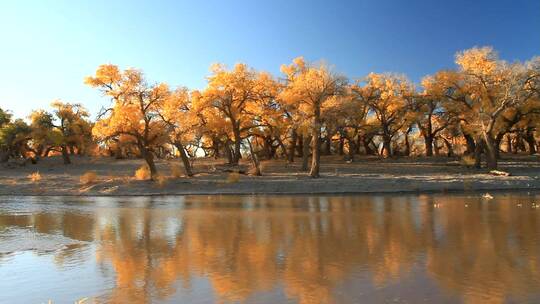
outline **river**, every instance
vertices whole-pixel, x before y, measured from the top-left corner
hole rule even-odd
[[[84,298],[86,303],[404,303],[540,303],[540,194],[494,193],[493,199],[483,198],[481,194],[301,196],[189,196],[153,197],[0,197],[0,303],[73,303]]]

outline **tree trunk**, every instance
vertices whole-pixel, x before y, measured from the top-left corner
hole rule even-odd
[[[233,125],[234,145],[233,164],[237,166],[241,157],[241,136],[239,126],[236,126],[236,124]]]
[[[313,126],[312,143],[312,162],[311,166],[310,175],[313,178],[318,178],[320,169],[320,152],[321,148],[320,139],[321,131],[320,110],[320,106],[315,106]]]
[[[310,141],[309,136],[306,136],[304,141],[303,136],[301,137],[302,141],[302,171],[307,171],[308,169],[308,163],[310,152],[309,153],[310,147]]]
[[[298,138],[297,152],[299,157],[303,157],[304,153],[303,153],[305,149],[304,148],[304,136],[302,135],[301,134]]]
[[[495,152],[496,158],[499,159],[500,159],[500,147],[502,140],[504,136],[504,134],[499,134],[494,140]]]
[[[288,161],[291,163],[295,162],[294,161],[295,152],[296,148],[297,134],[296,130],[293,130],[291,136],[291,140],[289,148],[288,157]]]
[[[512,141],[511,134],[507,134],[506,138],[507,142],[506,144],[507,146],[507,153],[513,153],[512,145]]]
[[[497,169],[497,151],[495,151],[499,148],[496,146],[496,140],[491,137],[492,136],[486,135],[485,136],[485,142],[484,140],[485,146],[487,168],[490,169]]]
[[[463,153],[467,155],[470,154],[474,154],[476,150],[476,146],[475,141],[473,137],[467,134],[465,134],[463,135],[466,141],[466,151]]]
[[[227,160],[229,165],[232,165],[233,163],[233,152],[232,152],[229,144],[226,144],[224,147],[226,154]]]
[[[454,151],[451,142],[447,140],[447,139],[443,137],[443,141],[447,149],[447,157],[453,157],[454,155]]]
[[[345,140],[344,136],[340,136],[338,148],[338,155],[344,155],[344,144]]]
[[[350,162],[354,161],[354,154],[356,150],[356,144],[354,138],[353,139],[349,139],[348,142],[349,147],[348,148],[348,156]]]
[[[251,158],[255,169],[254,174],[256,176],[261,176],[262,174],[261,175],[260,163],[257,155],[254,153],[251,141],[248,137],[248,141],[250,152]]]
[[[320,155],[321,151],[320,146],[320,138],[317,134],[313,134],[312,139],[312,158],[311,167],[309,175],[313,178],[317,178],[319,177],[320,165]]]
[[[141,147],[141,152],[142,156],[147,164],[150,171],[152,181],[156,176],[157,174],[157,169],[155,165],[153,153],[144,147]]]
[[[331,155],[331,135],[327,134],[325,138],[325,146],[324,155]]]
[[[410,156],[411,150],[411,146],[409,140],[409,139],[408,133],[410,132],[406,132],[405,135],[405,150],[404,152],[405,156]]]
[[[426,152],[426,156],[429,157],[433,156],[433,136],[429,135],[425,134],[427,135],[424,135],[425,146]]]
[[[525,139],[529,147],[529,149],[528,150],[530,155],[534,155],[536,152],[536,142],[535,140],[533,131],[531,129],[527,129]]]
[[[63,160],[63,163],[66,165],[71,164],[71,162],[69,154],[68,147],[66,145],[62,145],[61,148],[61,152]]]
[[[391,140],[390,136],[386,135],[383,135],[383,149],[382,154],[384,158],[388,158],[388,157],[392,156],[391,147]]]
[[[220,157],[219,150],[219,143],[220,143],[218,139],[214,138],[212,141],[212,148],[214,152],[214,159],[218,159]]]
[[[178,142],[174,144],[175,145],[179,152],[183,165],[185,173],[188,177],[192,177],[193,175],[191,164],[189,160],[189,158],[182,143]]]
[[[368,139],[366,136],[362,136],[362,142],[366,155],[373,155],[375,154],[374,150],[370,147],[371,138]]]
[[[7,162],[9,159],[9,150],[4,150],[0,151],[0,162]]]
[[[475,168],[480,169],[481,167],[481,158],[483,147],[483,142],[481,141],[475,144],[474,156],[475,160]]]

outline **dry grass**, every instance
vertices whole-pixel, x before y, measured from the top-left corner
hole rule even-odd
[[[39,172],[39,171],[33,173],[28,175],[28,179],[29,178],[31,182],[37,182],[41,181],[42,177],[40,173]]]
[[[175,163],[172,163],[170,166],[170,170],[172,177],[176,178],[180,178],[183,177],[183,172],[182,168],[179,164]]]
[[[150,170],[147,165],[144,165],[137,169],[134,176],[136,180],[147,180],[151,179],[151,174]]]
[[[89,171],[80,176],[80,183],[84,185],[87,185],[95,183],[97,179],[97,173],[94,171]]]

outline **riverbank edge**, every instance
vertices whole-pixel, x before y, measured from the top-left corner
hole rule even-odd
[[[98,191],[79,192],[71,190],[37,191],[33,189],[12,189],[8,191],[0,188],[0,197],[41,197],[54,196],[77,197],[126,197],[149,196],[204,196],[213,195],[222,196],[236,195],[259,196],[272,195],[276,196],[287,195],[367,195],[400,194],[426,194],[449,193],[475,193],[496,192],[540,192],[540,181],[536,180],[520,181],[508,181],[502,180],[497,183],[488,183],[481,181],[470,182],[462,181],[448,182],[432,180],[427,185],[414,187],[402,185],[398,186],[390,182],[378,182],[370,187],[366,185],[355,188],[350,182],[342,187],[334,187],[331,182],[324,186],[306,183],[302,184],[295,183],[282,188],[277,184],[265,189],[263,183],[252,182],[247,185],[233,185],[229,188],[219,183],[210,184],[198,189],[156,189],[151,184],[145,187],[125,189],[109,193]],[[253,190],[253,186],[257,186],[262,189]],[[302,186],[303,190],[294,189]],[[317,181],[325,182],[321,178]]]

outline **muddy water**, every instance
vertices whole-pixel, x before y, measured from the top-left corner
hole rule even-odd
[[[0,197],[0,303],[70,303],[85,298],[87,303],[415,303],[540,303],[540,195],[501,193],[488,200],[476,195],[298,196],[217,196],[96,198],[51,197],[44,198]]]

